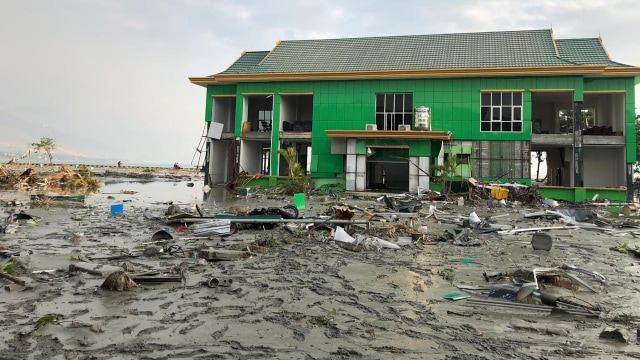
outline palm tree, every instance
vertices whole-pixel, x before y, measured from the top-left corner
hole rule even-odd
[[[286,149],[279,149],[278,152],[285,160],[287,162],[288,168],[289,177],[293,179],[296,175],[295,171],[297,162],[297,151],[296,151],[295,147],[290,147]]]

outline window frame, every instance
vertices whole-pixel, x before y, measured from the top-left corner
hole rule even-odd
[[[523,99],[524,91],[518,90],[511,91],[497,90],[482,90],[480,98],[480,132],[487,133],[493,132],[508,133],[521,133],[524,131],[523,108]]]
[[[472,165],[472,175],[477,178],[482,179],[495,179],[501,176],[505,178],[524,179],[531,179],[531,145],[529,141],[517,140],[475,140],[473,143],[473,152],[470,158]]]
[[[414,106],[414,94],[411,92],[399,92],[395,93],[375,93],[375,122],[377,126],[377,130],[388,131],[398,131],[398,125],[411,125],[413,128]],[[397,101],[400,96],[401,104]],[[408,103],[407,98],[411,98]]]

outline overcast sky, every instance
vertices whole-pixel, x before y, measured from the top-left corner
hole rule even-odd
[[[425,34],[553,28],[556,38],[601,37],[613,61],[640,66],[640,42],[636,39],[640,31],[640,0],[549,0],[541,1],[501,0],[437,1],[425,0],[297,1],[129,0],[3,0],[0,5],[0,151],[12,145],[18,152],[26,150],[27,144],[45,136],[53,137],[60,146],[59,152],[119,160],[128,163],[190,164],[199,145],[204,125],[205,88],[188,83],[188,77],[210,75],[224,70],[244,51],[270,50],[278,40]]]

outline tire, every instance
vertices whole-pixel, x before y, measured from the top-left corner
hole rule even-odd
[[[281,207],[279,210],[281,216],[285,219],[297,219],[299,215],[299,211],[297,207],[294,205],[288,205]]]

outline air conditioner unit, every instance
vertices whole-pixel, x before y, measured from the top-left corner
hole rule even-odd
[[[409,124],[405,125],[398,125],[398,131],[410,131],[411,129],[411,125],[407,125]]]
[[[367,131],[376,131],[377,129],[377,124],[366,124],[365,129]]]

